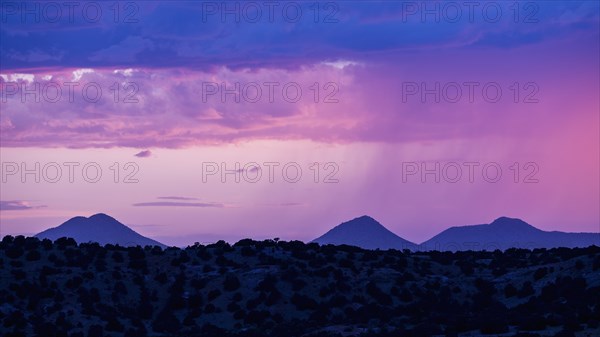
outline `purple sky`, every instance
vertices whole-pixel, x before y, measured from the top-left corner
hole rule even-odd
[[[138,2],[135,6],[118,8],[118,18],[108,6],[82,2],[70,15],[67,8],[46,8],[44,3],[26,2],[39,17],[3,2],[0,14],[0,150],[2,166],[0,197],[0,234],[32,234],[76,216],[105,212],[143,234],[171,245],[248,237],[311,240],[341,222],[367,213],[407,240],[421,242],[449,226],[487,223],[500,216],[518,217],[545,230],[599,232],[600,227],[599,3],[594,1],[519,3],[518,9],[505,2],[482,2],[471,11],[459,2],[430,2],[425,9],[421,2],[351,2],[283,2],[271,12],[266,2],[254,2],[259,7],[248,7],[242,2],[229,2],[230,10],[239,4],[239,23],[234,14],[224,14],[219,2]]]

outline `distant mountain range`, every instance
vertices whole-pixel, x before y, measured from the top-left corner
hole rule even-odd
[[[452,251],[463,250],[493,250],[498,249],[503,250],[514,247],[531,249],[535,248],[576,247],[587,247],[593,245],[600,246],[600,233],[570,233],[555,231],[543,231],[519,219],[505,217],[501,217],[488,224],[452,227],[444,231],[425,242],[421,244],[421,249],[428,250],[448,250]]]
[[[320,244],[347,245],[356,246],[366,249],[394,249],[458,251],[469,250],[505,250],[509,248],[524,248],[587,247],[593,245],[600,246],[600,233],[569,233],[554,231],[550,232],[538,229],[519,219],[501,217],[488,224],[452,227],[443,231],[432,238],[420,244],[413,243],[395,234],[371,217],[365,215],[343,223],[333,228],[323,235],[312,241]],[[53,240],[63,237],[71,237],[79,243],[92,242],[97,242],[103,245],[109,243],[124,246],[148,245],[166,247],[166,245],[141,235],[115,219],[105,214],[97,214],[87,218],[80,216],[69,220],[57,227],[46,230],[36,235],[40,239],[47,238]]]
[[[42,239],[46,238],[51,240],[55,240],[62,237],[69,237],[75,239],[76,243],[97,242],[102,245],[107,244],[118,244],[122,246],[144,246],[148,245],[152,246],[156,245],[165,248],[166,245],[143,236],[108,215],[100,213],[87,218],[82,216],[74,217],[57,227],[51,228],[35,235],[35,237]]]
[[[367,249],[396,249],[458,251],[465,250],[505,250],[509,248],[527,248],[586,247],[593,245],[600,246],[600,233],[568,233],[555,231],[549,232],[538,229],[519,219],[501,217],[488,224],[452,227],[444,231],[421,244],[413,243],[396,235],[371,217],[363,216],[339,225],[313,241],[320,244],[330,244],[339,245],[344,244],[356,246]]]

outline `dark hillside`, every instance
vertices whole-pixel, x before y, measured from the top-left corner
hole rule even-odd
[[[444,335],[569,336],[598,335],[600,311],[600,247],[566,249],[508,250],[504,252],[445,252],[373,251],[347,246],[320,246],[314,243],[243,240],[232,246],[224,242],[207,246],[197,245],[185,249],[152,247],[124,247],[111,245],[77,244],[72,239],[46,240],[6,236],[0,244],[0,336],[350,336],[417,336]]]

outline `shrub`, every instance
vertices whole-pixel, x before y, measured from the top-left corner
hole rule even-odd
[[[172,312],[166,308],[159,313],[154,321],[153,320],[152,326],[153,330],[157,332],[169,333],[173,334],[179,331],[181,327],[181,324],[178,319],[174,316]]]
[[[165,272],[160,272],[162,273],[157,274],[154,279],[158,282],[163,285],[166,284],[167,280],[167,276]]]
[[[36,250],[30,250],[26,255],[26,260],[29,261],[36,261],[40,260],[41,256],[41,254]]]
[[[123,256],[119,251],[115,251],[114,253],[113,251],[112,257],[113,261],[117,262],[118,263],[122,263],[124,260]]]
[[[90,337],[103,337],[104,335],[102,326],[95,324],[89,327],[87,336]]]
[[[392,303],[391,297],[385,293],[372,281],[371,281],[367,284],[366,288],[367,294],[376,300],[379,304],[386,305],[391,305]]]
[[[5,250],[5,253],[8,258],[13,259],[17,259],[22,256],[24,252],[22,248],[20,247],[15,246],[11,246]]]
[[[238,278],[233,274],[228,274],[225,278],[223,285],[225,291],[231,292],[236,290],[240,288],[240,282]]]
[[[221,291],[217,289],[213,289],[208,293],[207,298],[209,302],[212,301],[221,295]]]
[[[508,298],[515,296],[518,294],[518,291],[515,286],[510,283],[506,285],[504,291],[505,297]]]
[[[58,239],[54,242],[57,246],[59,250],[63,250],[67,248],[68,247],[77,247],[77,243],[76,242],[73,238],[68,238],[64,237]]]
[[[241,251],[240,251],[242,256],[247,257],[254,256],[256,255],[256,251],[251,247],[247,246],[243,246],[245,247],[242,247]]]
[[[526,281],[523,285],[518,294],[518,297],[521,298],[527,297],[534,294],[534,290],[531,283],[532,282]]]
[[[533,277],[535,281],[537,281],[544,277],[547,273],[548,271],[546,267],[542,267],[542,268],[537,269],[534,273]]]
[[[294,294],[291,298],[291,303],[295,305],[299,310],[313,310],[317,308],[318,304],[315,300],[307,296],[299,294]]]

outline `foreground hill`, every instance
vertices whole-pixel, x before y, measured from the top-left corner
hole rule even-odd
[[[593,245],[600,246],[600,233],[568,233],[555,231],[551,232],[540,230],[519,219],[500,217],[491,223],[479,225],[454,227],[448,229],[435,236],[422,244],[420,248],[426,250],[448,250],[452,251],[463,250],[488,250],[492,251],[496,249],[504,250],[510,248],[545,248],[566,247],[570,248],[577,247],[587,247]]]
[[[111,217],[105,214],[99,213],[87,218],[80,216],[72,218],[57,227],[48,229],[34,236],[41,239],[45,239],[55,240],[62,237],[69,237],[74,239],[79,243],[96,242],[102,245],[107,244],[118,244],[122,246],[144,246],[148,245],[152,246],[156,245],[165,248],[167,247],[161,243],[143,236]]]
[[[402,238],[390,231],[374,219],[368,216],[362,216],[352,220],[342,223],[315,240],[313,242],[321,244],[347,245],[356,246],[365,249],[395,249],[399,250],[408,249],[412,249],[417,245]]]
[[[76,244],[73,239],[45,240],[7,236],[0,243],[0,336],[65,336],[69,337],[98,336],[220,336],[313,336],[499,336],[600,336],[600,248],[520,250],[512,249],[502,252],[426,252],[376,251],[347,246],[320,246],[314,243],[243,240],[232,246],[222,241],[208,246],[197,245],[183,249],[178,248],[101,246],[97,244]]]

